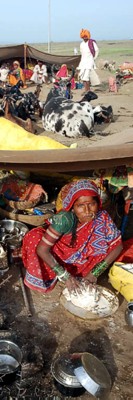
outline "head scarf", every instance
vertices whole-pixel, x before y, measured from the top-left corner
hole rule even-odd
[[[82,38],[88,38],[88,40],[89,40],[91,36],[90,32],[86,29],[82,29],[80,32],[80,38],[84,39]]]
[[[20,64],[18,61],[14,61],[13,64],[14,66],[14,64],[18,65],[19,68]]]
[[[67,65],[66,64],[62,64],[58,72],[56,73],[56,77],[61,77],[59,78],[66,77],[68,76],[68,72]]]
[[[56,202],[56,209],[57,211],[61,211],[62,209],[68,211],[71,209],[74,203],[79,197],[84,196],[96,196],[99,198],[100,208],[102,207],[102,203],[98,192],[98,188],[95,183],[91,181],[88,179],[83,179],[75,181],[69,183],[62,187],[62,188],[58,195]]]

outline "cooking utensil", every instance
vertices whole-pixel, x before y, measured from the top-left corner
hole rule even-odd
[[[19,235],[23,236],[27,233],[29,229],[28,228],[25,224],[18,221],[16,221],[8,219],[3,219],[5,220],[0,220],[0,229],[3,228],[5,229],[5,234],[14,234],[19,236]]]
[[[127,324],[131,327],[133,327],[133,302],[129,302],[127,305],[127,308],[125,312],[125,319]]]
[[[66,289],[62,292],[60,299],[60,303],[64,306],[64,308],[74,315],[84,319],[89,319],[94,320],[96,319],[108,317],[108,316],[113,314],[118,309],[119,305],[119,301],[117,296],[110,290],[106,288],[99,285],[96,285],[97,292],[96,295],[98,300],[93,310],[87,310],[86,308],[82,308],[82,301],[80,306],[74,305],[71,299],[67,299],[64,294]],[[102,300],[103,302],[103,306],[101,307],[98,302]],[[89,297],[89,292],[88,295]],[[94,295],[95,297],[95,292]]]
[[[0,221],[0,235],[2,238],[2,240],[3,244],[7,246],[8,259],[8,263],[10,264],[14,264],[17,260],[18,262],[21,247],[22,241],[23,238],[28,231],[29,230],[27,226],[24,224],[18,221],[10,220],[6,220],[6,219]]]
[[[78,388],[68,387],[62,385],[54,379],[54,383],[56,387],[61,394],[66,397],[72,397],[70,398],[74,397],[75,398],[80,396],[84,394],[85,393],[85,389],[82,387]]]
[[[76,365],[76,361],[75,354],[69,354],[65,353],[61,355],[60,354],[59,358],[55,359],[52,364],[51,367],[51,371],[54,378],[54,381],[55,385],[59,391],[59,392],[65,396],[77,397],[78,396],[82,395],[85,391],[85,390],[76,377],[74,373],[74,368]]]
[[[56,381],[66,387],[77,388],[81,388],[82,386],[82,385],[79,381],[75,375],[74,370],[74,369],[76,366],[76,360],[75,360],[73,355],[65,353],[64,353],[54,360],[51,366],[51,372]]]
[[[22,354],[20,349],[17,344],[8,340],[0,340],[0,376],[14,373],[15,372],[18,370],[21,364],[22,358]]]
[[[9,264],[14,264],[20,260],[20,256],[21,250],[22,239],[21,236],[17,237],[15,236],[11,238],[9,237],[6,241],[8,253],[8,258]]]
[[[95,397],[98,398],[107,399],[110,392],[111,386],[111,379],[109,374],[106,368],[102,362],[97,358],[93,355],[89,353],[84,353],[80,354],[78,359],[79,363],[74,370],[74,372],[77,378],[84,388],[91,394]]]

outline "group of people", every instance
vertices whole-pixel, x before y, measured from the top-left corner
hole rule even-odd
[[[26,87],[25,81],[26,81],[24,72],[20,65],[19,61],[15,60],[12,65],[11,68],[8,63],[3,63],[0,69],[0,80],[4,85],[4,83],[8,83],[12,86],[16,85],[20,79],[23,83],[23,86]],[[30,81],[35,83],[36,84],[48,83],[48,76],[47,69],[46,65],[41,61],[39,59],[33,70],[33,73],[30,79]]]
[[[80,37],[82,40],[80,47],[81,59],[77,69],[79,81],[80,80],[84,83],[85,92],[90,91],[90,85],[95,86],[100,84],[100,80],[96,72],[96,66],[95,61],[99,53],[99,49],[95,40],[92,39],[90,32],[86,29],[82,29],[80,32]],[[25,86],[25,77],[22,69],[18,60],[13,62],[11,69],[9,65],[4,63],[0,69],[0,79],[3,83],[8,81],[9,84],[14,85],[19,81],[17,80],[22,80]],[[32,76],[30,78],[30,82],[37,84],[48,83],[48,77],[47,66],[39,59],[34,67]]]
[[[102,209],[102,202],[96,184],[88,179],[78,179],[71,182],[62,187],[56,201],[56,212],[51,218],[46,221],[44,227],[37,227],[29,231],[25,236],[23,240],[22,251],[22,258],[25,269],[25,283],[30,289],[45,293],[53,289],[58,281],[63,282],[70,291],[78,288],[83,283],[89,284],[97,282],[97,278],[118,259],[121,254],[124,254],[124,245],[122,242],[121,233],[117,228],[107,211]],[[83,81],[86,92],[90,90],[90,85],[98,85],[100,82],[95,70],[96,68],[95,61],[99,53],[99,50],[96,41],[92,39],[89,31],[85,29],[81,29],[80,36],[82,40],[80,46],[81,58],[77,69],[79,73],[79,78]],[[47,83],[48,79],[47,67],[39,60],[35,66],[30,80],[36,84]],[[4,70],[3,73],[3,79],[9,79],[9,83],[12,85],[16,84],[20,79],[25,82],[23,71],[18,61],[14,61],[12,69],[8,70],[6,78],[4,78]],[[57,74],[57,81],[62,75],[67,78],[67,66],[63,65],[61,70]],[[3,69],[8,68],[3,65]]]
[[[12,65],[11,68],[8,63],[3,63],[0,69],[0,80],[4,85],[4,83],[8,83],[12,86],[16,85],[20,79],[23,83],[23,86],[27,86],[25,84],[25,77],[23,71],[23,70],[20,66],[20,65],[19,61],[15,60]]]

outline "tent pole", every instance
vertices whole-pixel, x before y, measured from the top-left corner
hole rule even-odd
[[[24,47],[24,69],[28,68],[27,67],[26,62],[26,60],[27,46],[25,42]]]
[[[51,53],[51,2],[52,1],[48,0],[48,53]]]

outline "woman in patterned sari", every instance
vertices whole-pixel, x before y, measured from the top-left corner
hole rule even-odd
[[[66,184],[61,190],[58,196],[56,206],[57,213],[51,218],[48,221],[47,227],[44,229],[40,227],[33,229],[25,235],[23,242],[22,253],[23,262],[26,269],[25,280],[25,285],[32,289],[44,293],[53,289],[58,280],[64,282],[70,291],[78,286],[82,279],[89,284],[97,281],[97,277],[106,269],[109,267],[118,256],[122,250],[121,236],[119,232],[108,213],[102,209],[101,200],[99,196],[97,186],[92,182],[87,179],[82,179]]]
[[[9,76],[9,81],[10,85],[14,86],[15,85],[21,80],[21,82],[22,80],[24,85],[25,83],[25,79],[22,68],[20,67],[20,63],[18,61],[14,61],[13,64],[11,71],[9,71],[8,78]]]

